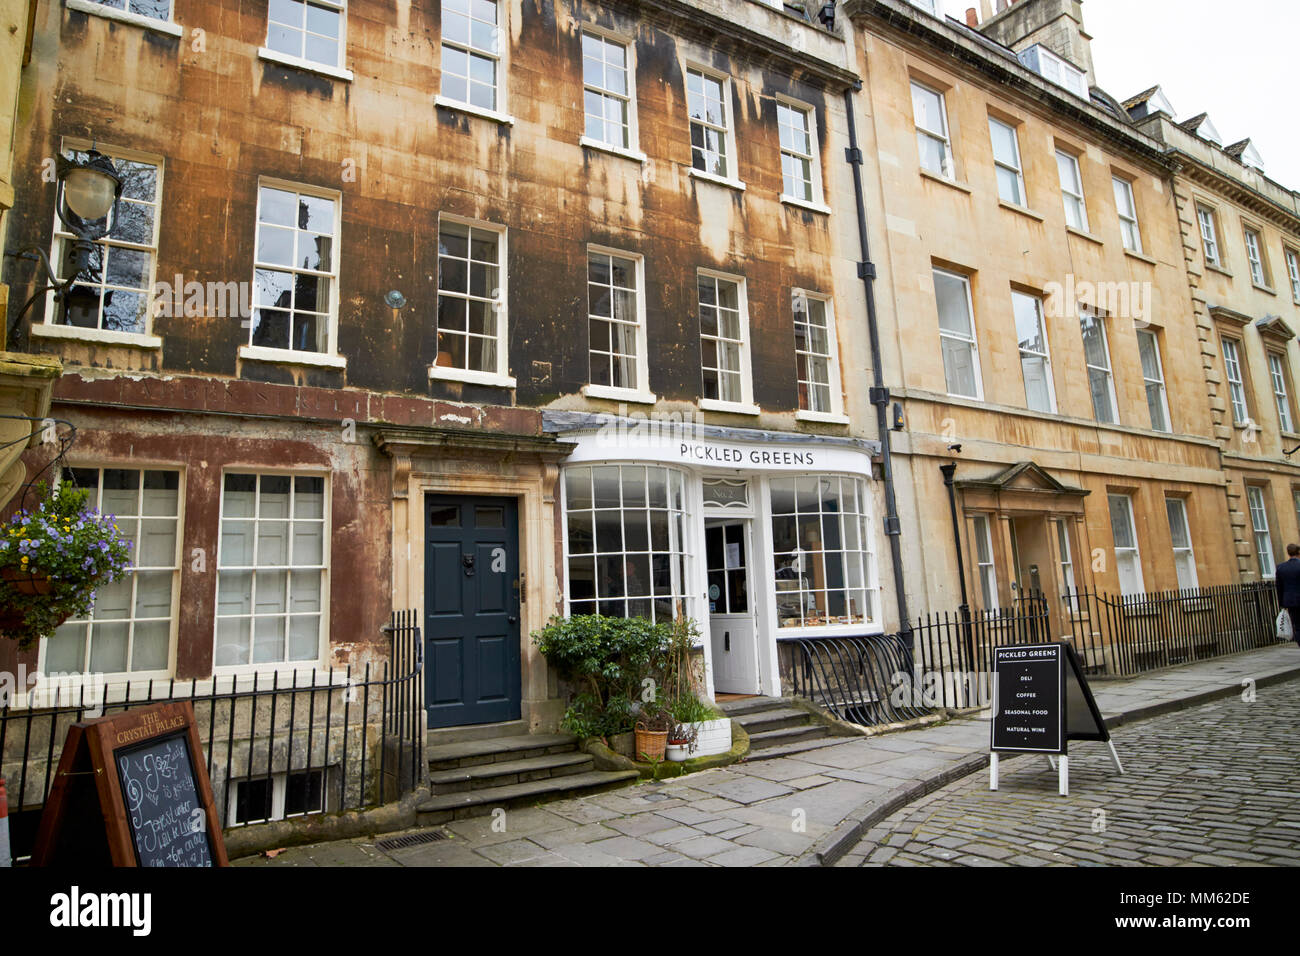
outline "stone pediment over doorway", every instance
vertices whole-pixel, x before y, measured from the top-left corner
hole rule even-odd
[[[1013,465],[989,477],[961,479],[954,483],[962,491],[964,504],[969,508],[987,507],[997,511],[1022,512],[1054,511],[1068,514],[1083,513],[1083,500],[1092,492],[1062,483],[1035,462],[1025,461]]]

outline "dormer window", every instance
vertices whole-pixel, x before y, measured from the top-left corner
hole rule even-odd
[[[1040,44],[1036,44],[1017,54],[1020,62],[1049,81],[1084,99],[1088,99],[1088,86],[1085,72],[1075,67]]]

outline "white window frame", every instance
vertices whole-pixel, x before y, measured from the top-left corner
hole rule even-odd
[[[1269,528],[1266,503],[1263,496],[1264,488],[1258,485],[1246,484],[1249,513],[1251,517],[1255,551],[1260,567],[1261,579],[1270,580],[1274,578],[1276,561]]]
[[[944,179],[955,180],[955,165],[950,126],[946,106],[946,93],[914,78],[910,82],[912,96],[913,116],[918,145],[918,162],[920,169],[924,172]],[[916,108],[918,90],[938,98],[939,104],[939,117],[940,127],[937,131],[923,126]],[[943,151],[942,169],[938,171],[928,168],[924,162],[925,151],[920,148],[920,142],[923,137],[941,144]]]
[[[1196,209],[1206,264],[1219,269],[1223,269],[1223,263],[1218,236],[1215,210],[1198,201]]]
[[[1154,417],[1152,417],[1151,424],[1153,431],[1172,432],[1172,423],[1158,338],[1155,332],[1149,329],[1136,331],[1139,347],[1139,358],[1142,369],[1149,413],[1151,409],[1153,387],[1159,390],[1159,408],[1163,416],[1163,427],[1158,426]],[[1145,364],[1141,363],[1143,342],[1149,342],[1154,361],[1157,378],[1148,377]]]
[[[1284,257],[1294,303],[1300,304],[1300,252],[1289,246],[1284,246]]]
[[[974,553],[977,578],[980,588],[982,610],[990,612],[999,610],[1000,606],[994,549],[991,529],[993,521],[990,515],[979,514],[971,516],[975,549]]]
[[[96,494],[87,503],[103,513],[103,477],[105,471],[132,471],[140,473],[140,486],[138,490],[136,514],[129,519],[138,522],[172,520],[175,524],[175,545],[172,563],[168,566],[160,565],[136,566],[140,551],[140,537],[132,538],[131,555],[126,574],[131,580],[129,615],[123,618],[95,619],[93,603],[87,616],[70,618],[61,628],[73,625],[83,628],[85,636],[80,673],[87,675],[94,673],[90,668],[91,650],[97,624],[128,624],[126,659],[128,670],[104,673],[105,677],[116,682],[170,678],[174,674],[179,623],[180,579],[180,561],[184,542],[186,473],[181,466],[166,464],[147,464],[134,461],[126,464],[68,464],[61,480],[68,481],[72,470],[94,470],[99,474]],[[130,670],[136,624],[142,621],[136,616],[138,593],[137,572],[154,573],[171,572],[166,665],[162,669]],[[144,513],[144,477],[145,472],[163,472],[175,475],[177,480],[176,515],[153,515]],[[42,675],[50,676],[49,644],[52,637],[39,640],[38,669]],[[147,622],[158,622],[160,618],[143,618]]]
[[[1108,315],[1096,309],[1090,309],[1080,303],[1078,310],[1082,337],[1084,323],[1091,319],[1099,332],[1106,365],[1095,365],[1089,358],[1085,339],[1083,352],[1089,377],[1089,390],[1095,419],[1102,424],[1119,424],[1119,412],[1107,332],[1106,327]],[[1103,418],[1097,406],[1097,397],[1092,387],[1092,379],[1095,372],[1104,375],[1107,395],[1110,405],[1111,418]]]
[[[1272,387],[1278,411],[1280,428],[1283,432],[1294,433],[1295,427],[1287,379],[1286,356],[1282,353],[1266,348],[1266,353]]]
[[[144,331],[136,332],[69,325],[54,321],[57,310],[53,289],[45,294],[44,321],[30,325],[31,334],[36,337],[55,337],[150,348],[161,348],[162,338],[153,334],[153,321],[158,308],[156,281],[165,168],[163,157],[131,149],[105,145],[77,138],[63,138],[60,154],[94,149],[111,159],[152,165],[156,170],[152,240],[150,245],[122,241],[110,236],[96,241],[96,245],[146,252],[151,258],[145,300]],[[50,261],[56,269],[61,269],[60,245],[64,240],[70,244],[74,237],[66,228],[56,212],[53,219]],[[98,3],[88,0],[90,6],[99,7]],[[121,204],[130,201],[123,197]],[[100,320],[102,324],[102,302]]]
[[[1126,250],[1141,255],[1143,250],[1135,193],[1132,182],[1120,176],[1112,176],[1112,182],[1119,220],[1122,243]]]
[[[1013,328],[1017,337],[1017,344],[1026,396],[1026,407],[1033,411],[1050,414],[1056,414],[1058,410],[1050,352],[1050,344],[1042,298],[1036,295],[1013,289]],[[1039,327],[1043,341],[1043,352],[1036,352],[1020,347],[1019,331],[1014,326],[1015,299],[1018,295],[1034,303]],[[1049,401],[1049,409],[1036,409],[1029,403],[1028,382],[1024,378],[1024,361],[1026,356],[1043,359],[1044,371]]]
[[[853,628],[878,628],[881,615],[881,607],[872,530],[874,523],[874,507],[868,479],[864,476],[831,472],[812,472],[803,474],[771,474],[763,479],[763,514],[769,536],[769,572],[774,575],[794,568],[800,586],[783,593],[800,595],[801,613],[797,623],[782,624],[780,608],[774,608],[771,618],[777,634],[800,636],[843,633]],[[809,480],[840,482],[839,511],[822,511],[820,501],[817,512],[800,512],[800,516],[818,514],[823,527],[833,520],[839,525],[841,548],[827,548],[823,540],[818,550],[777,551],[777,520],[793,517],[790,511],[778,511],[773,501],[773,485],[780,482],[794,483],[798,495],[798,482]],[[846,613],[849,609],[853,591],[861,592],[867,603],[862,622],[804,622],[817,614],[808,614],[809,596],[819,594],[831,595],[835,590],[844,595]],[[825,554],[842,554],[843,583],[833,589],[827,580],[822,587],[803,587],[804,579],[811,577],[815,585],[817,565],[825,569]],[[860,555],[862,574],[861,582],[852,583],[848,555]],[[857,505],[855,511],[848,511],[845,506],[844,483],[853,483]],[[854,536],[844,533],[850,518],[857,526]],[[775,594],[775,576],[768,577],[769,594]],[[856,536],[858,547],[850,548],[846,542]],[[814,597],[813,608],[820,610]]]
[[[438,222],[439,237],[444,222],[496,234],[498,243],[498,271],[499,281],[498,294],[490,303],[496,314],[497,354],[497,369],[491,372],[437,365],[437,309],[436,305],[433,320],[435,335],[435,361],[428,368],[428,378],[510,388],[516,387],[516,379],[508,373],[507,347],[509,340],[508,303],[508,228],[503,225],[441,213]],[[457,298],[467,298],[468,288],[465,294],[454,292],[448,293]],[[439,299],[443,293],[439,290]]]
[[[183,36],[184,28],[175,21],[175,7],[174,2],[169,3],[168,15],[166,19],[160,19],[131,11],[129,0],[124,0],[121,9],[96,0],[64,0],[68,9],[101,17],[153,30],[177,37]]]
[[[1199,581],[1193,543],[1185,499],[1178,497],[1166,497],[1166,512],[1169,525],[1176,572],[1180,591],[1198,589]],[[1179,521],[1186,544],[1179,544],[1178,530],[1175,526]],[[1187,572],[1185,577],[1184,566]]]
[[[495,7],[494,41],[496,49],[490,50],[473,45],[472,24],[468,41],[448,40],[442,27],[443,9],[447,0],[440,0],[440,15],[438,65],[439,71],[438,92],[434,98],[435,106],[466,112],[507,124],[515,122],[508,112],[507,92],[509,32],[506,21],[508,6],[501,0],[489,0]],[[485,107],[472,102],[472,90],[469,75],[473,70],[468,65],[474,56],[493,61],[494,68],[493,89],[493,106]],[[466,95],[464,99],[459,99],[444,92],[444,51],[447,46],[467,56]],[[472,2],[468,4],[472,11]]]
[[[1064,519],[1056,519],[1052,522],[1056,527],[1056,540],[1058,552],[1060,577],[1063,590],[1062,598],[1071,613],[1078,613],[1079,604],[1068,520]]]
[[[1248,224],[1243,224],[1243,235],[1251,278],[1254,285],[1265,288],[1269,288],[1269,278],[1263,243],[1263,237],[1261,231],[1255,227]]]
[[[990,139],[995,169],[995,182],[1000,200],[1021,207],[1028,207],[1027,191],[1023,172],[1023,164],[1018,141],[1018,130],[1016,125],[990,115],[989,119]],[[1000,127],[1010,134],[1014,156],[1011,162],[998,157],[997,139],[994,133],[994,127]],[[1014,174],[1018,198],[1010,198],[1003,194],[1002,179],[997,174],[998,169]]]
[[[277,362],[286,362],[341,367],[345,365],[337,350],[342,221],[341,195],[338,191],[266,177],[259,177],[254,225],[254,238],[252,272],[253,304],[248,323],[248,341],[238,348],[240,358]],[[257,328],[256,275],[259,270],[301,275],[328,277],[330,288],[327,321],[326,349],[322,351],[301,350],[253,344],[253,336]],[[258,261],[257,252],[262,225],[261,214],[264,189],[293,193],[295,197],[302,196],[330,200],[334,206],[333,221],[334,231],[331,237],[331,261],[329,270],[315,270]],[[295,251],[298,234],[308,231],[294,225]],[[268,307],[276,311],[286,311],[277,307]],[[289,337],[292,343],[292,324]],[[293,309],[289,309],[292,323]],[[321,316],[319,312],[310,314]]]
[[[221,471],[217,520],[218,524],[216,572],[213,583],[212,674],[216,676],[279,672],[289,674],[319,669],[323,664],[329,641],[332,552],[332,502],[333,484],[330,473],[309,469],[268,469],[252,467],[230,466]],[[263,477],[288,477],[291,489],[289,512],[290,531],[289,558],[292,563],[292,529],[295,522],[316,520],[293,518],[293,480],[297,478],[320,478],[322,482],[322,563],[320,567],[288,564],[284,568],[291,575],[295,568],[321,571],[319,626],[317,656],[312,659],[254,663],[251,658],[256,639],[256,576],[259,571],[280,569],[262,567],[257,564],[256,539],[260,517]],[[216,652],[221,620],[245,615],[221,615],[219,602],[221,571],[251,572],[254,591],[250,595],[250,660],[248,664],[218,665]],[[224,523],[228,520],[254,522],[254,566],[223,566]],[[231,474],[256,476],[254,517],[226,517],[224,509],[226,497],[225,478]],[[291,613],[287,603],[285,610],[278,613],[286,618],[285,649],[287,655],[290,639],[287,619]]]
[[[584,262],[587,273],[588,383],[582,391],[587,396],[650,404],[658,399],[650,392],[648,370],[649,363],[647,333],[644,256],[608,247],[589,244]],[[636,308],[636,384],[629,387],[597,384],[591,381],[591,362],[594,350],[590,335],[591,322],[600,321],[616,324],[613,316],[594,316],[591,312],[590,260],[593,255],[627,260],[633,263],[637,286],[635,290]]]
[[[1111,524],[1113,549],[1116,561],[1116,573],[1121,585],[1121,593],[1126,596],[1144,593],[1144,581],[1140,551],[1140,543],[1136,530],[1135,513],[1131,494],[1108,493],[1108,508]],[[1115,516],[1113,505],[1115,501],[1123,501],[1124,509],[1123,516],[1128,525],[1129,536],[1133,543],[1131,547],[1120,547],[1114,522]],[[1124,590],[1124,576],[1120,573],[1121,556],[1131,557],[1137,588]]]
[[[803,117],[809,152],[803,153],[794,148],[787,147],[778,136],[782,167],[782,200],[822,211],[829,211],[824,205],[824,197],[820,163],[820,154],[815,109],[812,105],[787,97],[778,95],[776,99],[778,134],[783,124],[781,120],[784,111]],[[786,190],[785,156],[790,156],[796,161],[808,162],[810,179],[806,183],[809,196],[793,195]]]
[[[1021,63],[1032,69],[1045,79],[1085,100],[1089,99],[1086,80],[1087,74],[1057,55],[1041,44],[1035,44],[1018,54]]]
[[[1235,424],[1246,425],[1251,421],[1247,399],[1241,359],[1241,340],[1221,335],[1221,341],[1226,377],[1229,388],[1230,401]]]
[[[707,180],[743,190],[744,185],[739,176],[731,77],[701,64],[687,62],[683,76],[685,99],[688,123],[688,140],[691,151],[689,174],[693,177]],[[690,85],[692,75],[700,76],[701,80],[721,84],[722,124],[710,120],[706,117],[698,118],[691,114],[690,105],[691,98]],[[702,169],[695,166],[696,147],[693,141],[693,130],[697,125],[706,131],[705,141],[707,145],[707,131],[718,134],[721,148],[717,153],[723,161],[723,173],[708,169]]]
[[[932,267],[932,280],[939,275],[961,281],[966,298],[967,322],[970,333],[969,338],[945,329],[940,314],[939,329],[941,355],[944,364],[945,388],[948,395],[982,401],[984,398],[977,332],[975,322],[969,276],[936,267]],[[945,339],[965,344],[970,348],[975,390],[975,395],[964,395],[951,390],[948,383],[947,354],[943,347]],[[936,286],[936,309],[938,312],[939,302]]]
[[[1059,147],[1056,151],[1058,174],[1060,181],[1063,205],[1067,227],[1084,232],[1089,232],[1089,224],[1081,166],[1077,155]],[[1067,184],[1066,177],[1067,166],[1073,173],[1073,182]],[[1077,214],[1078,223],[1071,221],[1073,213]]]
[[[602,44],[622,47],[624,54],[624,66],[627,76],[627,91],[624,95],[587,82],[585,46],[580,46],[579,54],[583,75],[584,101],[584,132],[580,140],[582,146],[622,155],[645,163],[646,157],[639,147],[639,128],[636,89],[636,66],[635,43],[632,38],[601,28],[593,24],[584,23],[580,32],[580,45],[589,36]],[[612,143],[587,134],[585,98],[588,90],[600,96],[603,105],[607,99],[620,100],[626,104],[627,114],[627,144]]]
[[[303,7],[303,19],[301,27],[279,21],[272,21],[270,8],[268,3],[266,44],[258,50],[260,58],[346,80],[353,79],[353,73],[345,68],[347,53],[347,0],[290,0]],[[306,38],[309,32],[306,27],[306,10],[307,6],[315,6],[338,13],[339,35],[336,39],[337,54],[333,63],[307,57]],[[274,49],[271,45],[272,22],[284,27],[294,29],[303,39],[301,56]],[[321,37],[325,34],[313,34]]]
[[[670,591],[658,599],[672,601],[687,618],[693,615],[696,573],[694,556],[703,550],[694,540],[698,533],[695,505],[696,494],[693,489],[699,482],[692,472],[675,466],[648,461],[601,461],[574,463],[561,469],[560,499],[564,570],[563,603],[566,616],[574,613],[572,561],[590,557],[593,562],[593,597],[581,599],[583,603],[592,602],[596,610],[581,608],[575,613],[598,613],[600,605],[600,557],[626,559],[631,554],[651,556],[651,576],[654,555],[669,557]],[[648,521],[651,511],[666,511],[669,537],[667,550],[654,549],[653,532],[647,531],[647,550],[628,552],[624,536],[627,510],[645,513]],[[620,504],[616,509],[595,507],[594,482],[596,471],[603,468],[613,468],[619,471]],[[613,511],[619,515],[620,550],[601,551],[596,539],[595,520],[601,511]],[[641,469],[647,480],[645,503],[626,508],[622,501],[623,469]],[[593,535],[592,550],[588,552],[573,552],[570,537],[570,515],[575,512],[591,516]],[[593,487],[593,499],[589,507],[571,509],[569,485],[580,470],[589,472]],[[666,508],[654,506],[649,493],[648,467],[665,472]],[[653,616],[654,586],[652,579],[644,587],[650,594],[636,594],[636,599],[650,601]],[[674,505],[674,481],[680,489],[680,508]],[[611,601],[627,601],[626,595],[606,598]]]
[[[842,423],[848,420],[844,413],[834,309],[832,297],[826,295],[795,287],[792,291],[793,322],[796,328],[796,378],[799,385],[805,384],[805,380],[798,378],[797,359],[800,354],[823,359],[827,366],[828,387],[830,394],[830,408],[825,410],[804,409],[800,405],[795,417],[802,420],[823,421]],[[798,349],[797,326],[801,324],[800,319],[801,312],[800,301],[817,301],[823,306],[828,354],[824,354]]]
[[[700,409],[725,411],[745,414],[757,414],[761,411],[753,402],[750,323],[747,302],[747,285],[744,277],[702,268],[697,270],[696,297],[696,310],[699,323],[699,339],[701,351],[701,388]],[[736,284],[738,289],[739,318],[741,338],[738,343],[740,352],[741,401],[737,402],[703,397],[703,343],[706,338],[718,340],[720,336],[704,334],[698,288],[700,278],[712,279],[715,283],[724,281]]]

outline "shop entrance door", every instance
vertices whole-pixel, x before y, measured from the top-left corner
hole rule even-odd
[[[706,521],[705,534],[710,639],[712,644],[715,693],[755,694],[760,691],[755,617],[749,576],[751,560],[750,519],[713,519]]]

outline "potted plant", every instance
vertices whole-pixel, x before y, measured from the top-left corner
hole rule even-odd
[[[694,693],[685,693],[674,700],[671,707],[672,716],[691,736],[693,756],[706,756],[728,752],[732,744],[730,720],[704,701]]]
[[[104,516],[87,503],[87,493],[63,481],[50,489],[43,482],[37,486],[38,503],[33,510],[20,510],[0,527],[0,630],[24,649],[49,636],[70,616],[87,614],[94,601],[96,588],[118,579],[129,565],[131,542],[116,528],[114,516]]]
[[[689,758],[695,749],[698,732],[694,724],[682,723],[674,719],[668,733],[665,751],[666,760],[677,762],[682,762]]]
[[[643,704],[635,725],[636,745],[636,759],[653,763],[664,760],[669,730],[672,725],[671,712],[657,699]]]

